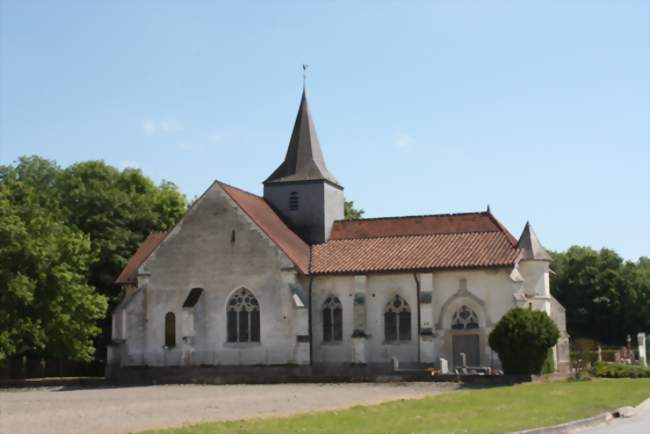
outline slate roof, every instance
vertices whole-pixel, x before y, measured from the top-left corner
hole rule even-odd
[[[532,228],[529,222],[527,222],[521,235],[517,245],[521,252],[521,260],[531,260],[552,261],[551,257],[542,245],[533,229]]]
[[[294,263],[303,274],[308,274],[310,249],[309,245],[293,232],[272,209],[268,203],[261,197],[221,182],[217,182],[231,198],[253,221]]]
[[[149,234],[138,248],[133,256],[129,260],[127,264],[118,277],[115,282],[117,285],[136,284],[137,271],[140,266],[158,246],[168,234],[165,232],[153,232]]]
[[[342,221],[335,222],[330,240],[323,244],[312,246],[312,251],[310,271],[314,274],[353,273],[419,270],[452,269],[513,266],[519,255],[516,245],[517,241],[490,212],[479,213],[455,214]]]
[[[290,140],[289,146],[284,160],[278,168],[265,180],[263,184],[324,180],[342,188],[336,178],[327,169],[309,107],[305,90],[303,90],[302,98]]]

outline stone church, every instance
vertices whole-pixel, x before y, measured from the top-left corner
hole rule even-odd
[[[216,180],[168,233],[150,233],[116,280],[125,288],[125,297],[112,314],[112,340],[107,361],[114,370],[132,367],[200,367],[283,366],[392,368],[397,360],[400,367],[432,367],[447,362],[450,369],[461,366],[463,356],[467,366],[499,368],[499,360],[488,344],[489,331],[513,305],[545,311],[559,326],[563,336],[553,352],[558,370],[568,368],[568,339],[564,324],[564,308],[549,294],[550,258],[528,223],[517,240],[490,211],[450,214],[344,220],[344,187],[326,166],[304,90],[284,161],[264,182],[263,198]]]

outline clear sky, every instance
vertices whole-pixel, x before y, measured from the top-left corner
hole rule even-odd
[[[630,260],[650,255],[650,1],[559,1],[304,2],[122,1],[50,1],[0,0],[0,165],[14,162],[19,155],[39,154],[66,166],[81,160],[100,159],[119,167],[136,166],[156,180],[172,180],[190,197],[201,194],[215,178],[261,194],[262,182],[283,159],[298,106],[302,84],[301,64],[309,63],[308,92],[313,115],[328,166],[345,187],[346,196],[366,211],[366,217],[480,211],[489,203],[493,212],[517,237],[528,218],[547,248],[559,250],[574,244],[613,248]]]

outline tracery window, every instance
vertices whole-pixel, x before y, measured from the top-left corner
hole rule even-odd
[[[172,312],[168,312],[165,316],[165,347],[174,347],[176,344],[176,335],[175,314]]]
[[[227,305],[227,338],[228,342],[244,343],[247,342],[260,342],[260,310],[258,301],[250,291],[244,288],[239,288],[230,298]]]
[[[396,294],[386,305],[384,315],[385,341],[407,341],[411,340],[411,311],[409,305],[403,298]]]
[[[289,209],[293,211],[298,210],[299,206],[299,197],[297,192],[294,191],[290,193],[289,198]]]
[[[451,328],[456,330],[473,329],[479,328],[478,317],[476,312],[464,305],[454,313],[452,317],[452,321]]]
[[[323,340],[326,342],[342,341],[342,305],[339,299],[334,296],[329,296],[325,301],[322,308],[323,330]]]

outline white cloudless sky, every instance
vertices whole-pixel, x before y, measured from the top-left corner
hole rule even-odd
[[[366,217],[480,211],[489,203],[493,212],[517,237],[528,219],[547,248],[561,250],[575,244],[613,248],[629,260],[650,255],[650,1],[556,1],[306,2],[116,1],[112,2],[0,0],[0,164],[11,164],[21,155],[38,154],[64,165],[99,158],[119,168],[137,167],[153,179],[174,181],[189,198],[200,194],[215,178],[259,194],[264,180],[283,159],[298,106],[302,84],[301,64],[309,64],[308,95],[328,167],[345,187],[346,196],[366,211]]]

